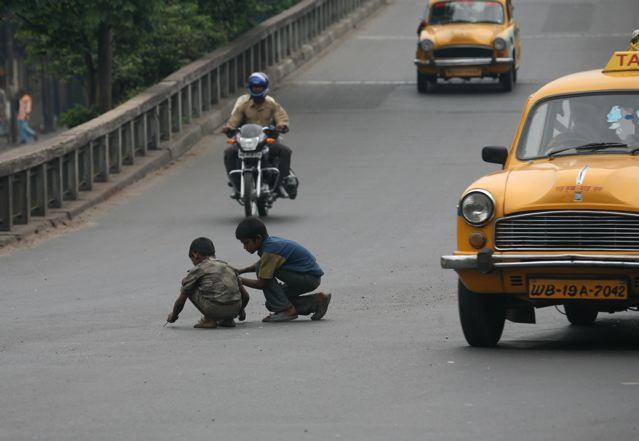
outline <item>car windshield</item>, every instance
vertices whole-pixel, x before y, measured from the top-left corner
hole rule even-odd
[[[551,155],[576,154],[590,154],[594,151],[612,153],[622,151],[627,152],[639,148],[639,93],[606,93],[564,97],[547,100],[539,104],[530,112],[517,149],[517,157],[522,160],[532,159]]]
[[[433,25],[437,25],[453,23],[489,23],[502,24],[504,21],[504,13],[502,5],[499,2],[486,0],[448,0],[433,4],[430,10],[429,24]]]

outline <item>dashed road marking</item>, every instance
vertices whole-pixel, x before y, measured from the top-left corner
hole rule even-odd
[[[529,34],[522,34],[521,36],[522,40],[560,39],[591,39],[614,38],[628,38],[630,33],[626,32],[624,33],[551,33]],[[414,35],[410,36],[396,35],[360,35],[356,37],[357,40],[374,41],[412,40],[416,42],[418,38]]]
[[[293,81],[288,84],[301,85],[415,85],[417,81],[403,80],[308,80],[306,81]]]
[[[417,81],[411,80],[308,80],[304,81],[293,81],[286,83],[299,86],[324,86],[347,85],[355,86],[378,85],[405,86],[415,86]],[[519,85],[542,85],[547,83],[553,79],[526,79],[526,80],[517,81]],[[494,80],[481,80],[483,81],[464,82],[458,81],[447,83],[441,83],[444,85],[450,85],[491,84]]]

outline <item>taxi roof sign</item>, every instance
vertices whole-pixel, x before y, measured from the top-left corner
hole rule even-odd
[[[639,51],[625,51],[621,52],[615,52],[604,69],[603,73],[622,72],[635,72],[639,75]]]
[[[634,72],[639,73],[639,30],[635,30],[632,35],[628,48],[624,51],[615,52],[604,69],[603,73],[620,72]]]

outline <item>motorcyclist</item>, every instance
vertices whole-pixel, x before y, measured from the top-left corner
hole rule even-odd
[[[261,72],[254,72],[248,78],[248,94],[243,95],[238,98],[227,122],[222,130],[229,137],[243,124],[256,124],[266,127],[273,125],[278,133],[286,133],[289,128],[289,118],[287,113],[278,102],[267,94],[269,90],[269,80],[267,75]],[[269,155],[270,159],[279,158],[279,167],[280,177],[277,187],[281,196],[296,199],[298,182],[296,177],[290,173],[291,149],[277,141],[269,146]],[[238,174],[230,175],[231,170],[237,169],[237,162],[239,146],[235,143],[224,151],[224,161],[226,170],[235,189],[234,197],[238,197],[239,181],[240,177]]]

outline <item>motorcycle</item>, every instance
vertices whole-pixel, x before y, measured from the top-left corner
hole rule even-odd
[[[276,161],[271,161],[269,157],[269,146],[277,141],[280,133],[273,127],[265,127],[255,124],[246,124],[233,132],[226,132],[230,139],[226,143],[238,145],[238,168],[229,172],[229,179],[233,182],[232,175],[239,175],[238,202],[243,206],[246,217],[256,216],[265,217],[280,195],[277,188],[280,173]],[[230,186],[235,186],[232,182],[228,182]],[[294,175],[291,169],[291,177]]]

